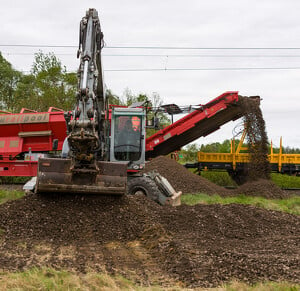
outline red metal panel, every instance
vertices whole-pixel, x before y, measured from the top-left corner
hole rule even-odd
[[[52,151],[52,143],[54,139],[58,139],[58,150],[61,150],[63,142],[66,136],[66,124],[63,111],[52,111],[48,112],[44,112],[11,114],[0,114],[0,153],[4,156],[8,156],[10,155],[15,156],[23,152],[28,152],[30,147],[32,152],[48,151]],[[23,137],[18,137],[19,133],[31,132],[32,133],[44,132],[47,131],[51,131],[51,134],[47,136],[30,135]],[[10,146],[12,140],[19,141],[19,146]]]
[[[20,161],[16,160],[14,161],[0,161],[0,176],[36,176],[37,172],[37,165],[38,167],[37,161],[29,162],[31,161]]]
[[[48,112],[36,112],[25,109],[17,114],[10,113],[0,114],[0,176],[35,176],[37,172],[37,159],[38,153],[51,151],[52,149],[54,139],[58,139],[58,146],[57,150],[61,150],[66,134],[66,124],[63,111],[55,108],[49,108]],[[20,154],[28,154],[31,149],[33,156],[31,156],[34,160],[29,161],[24,159],[25,155]]]
[[[5,158],[11,156],[13,157],[21,152],[22,152],[23,144],[23,139],[16,136],[14,137],[7,137],[4,139],[3,140],[0,145],[0,155],[4,156],[2,157]]]

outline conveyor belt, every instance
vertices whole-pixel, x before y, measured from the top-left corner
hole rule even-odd
[[[146,142],[146,159],[153,158],[162,155],[166,155],[199,138],[207,135],[215,131],[228,122],[233,121],[243,116],[243,112],[241,107],[238,104],[240,96],[236,90],[231,92],[227,92],[214,99],[208,103],[200,107],[200,109],[192,112],[169,126],[161,130],[147,139]]]

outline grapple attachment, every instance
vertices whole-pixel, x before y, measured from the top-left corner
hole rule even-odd
[[[51,192],[53,193],[58,192],[77,193],[88,194],[109,194],[122,195],[126,193],[127,177],[127,163],[117,163],[101,161],[97,161],[97,169],[72,169],[71,159],[51,158],[40,158],[38,164],[38,172],[35,190],[36,193]]]

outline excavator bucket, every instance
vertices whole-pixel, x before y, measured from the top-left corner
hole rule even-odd
[[[72,170],[71,163],[71,159],[51,158],[40,158],[38,164],[38,171],[35,192],[40,193],[49,192],[53,193],[57,192],[91,194],[107,194],[122,195],[126,193],[127,177],[127,163],[117,163],[101,161],[97,162],[98,167],[97,171],[89,169]]]

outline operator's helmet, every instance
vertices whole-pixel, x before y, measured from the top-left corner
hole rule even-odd
[[[125,124],[124,127],[124,129],[128,130],[133,129],[132,123],[131,119],[128,119]]]

